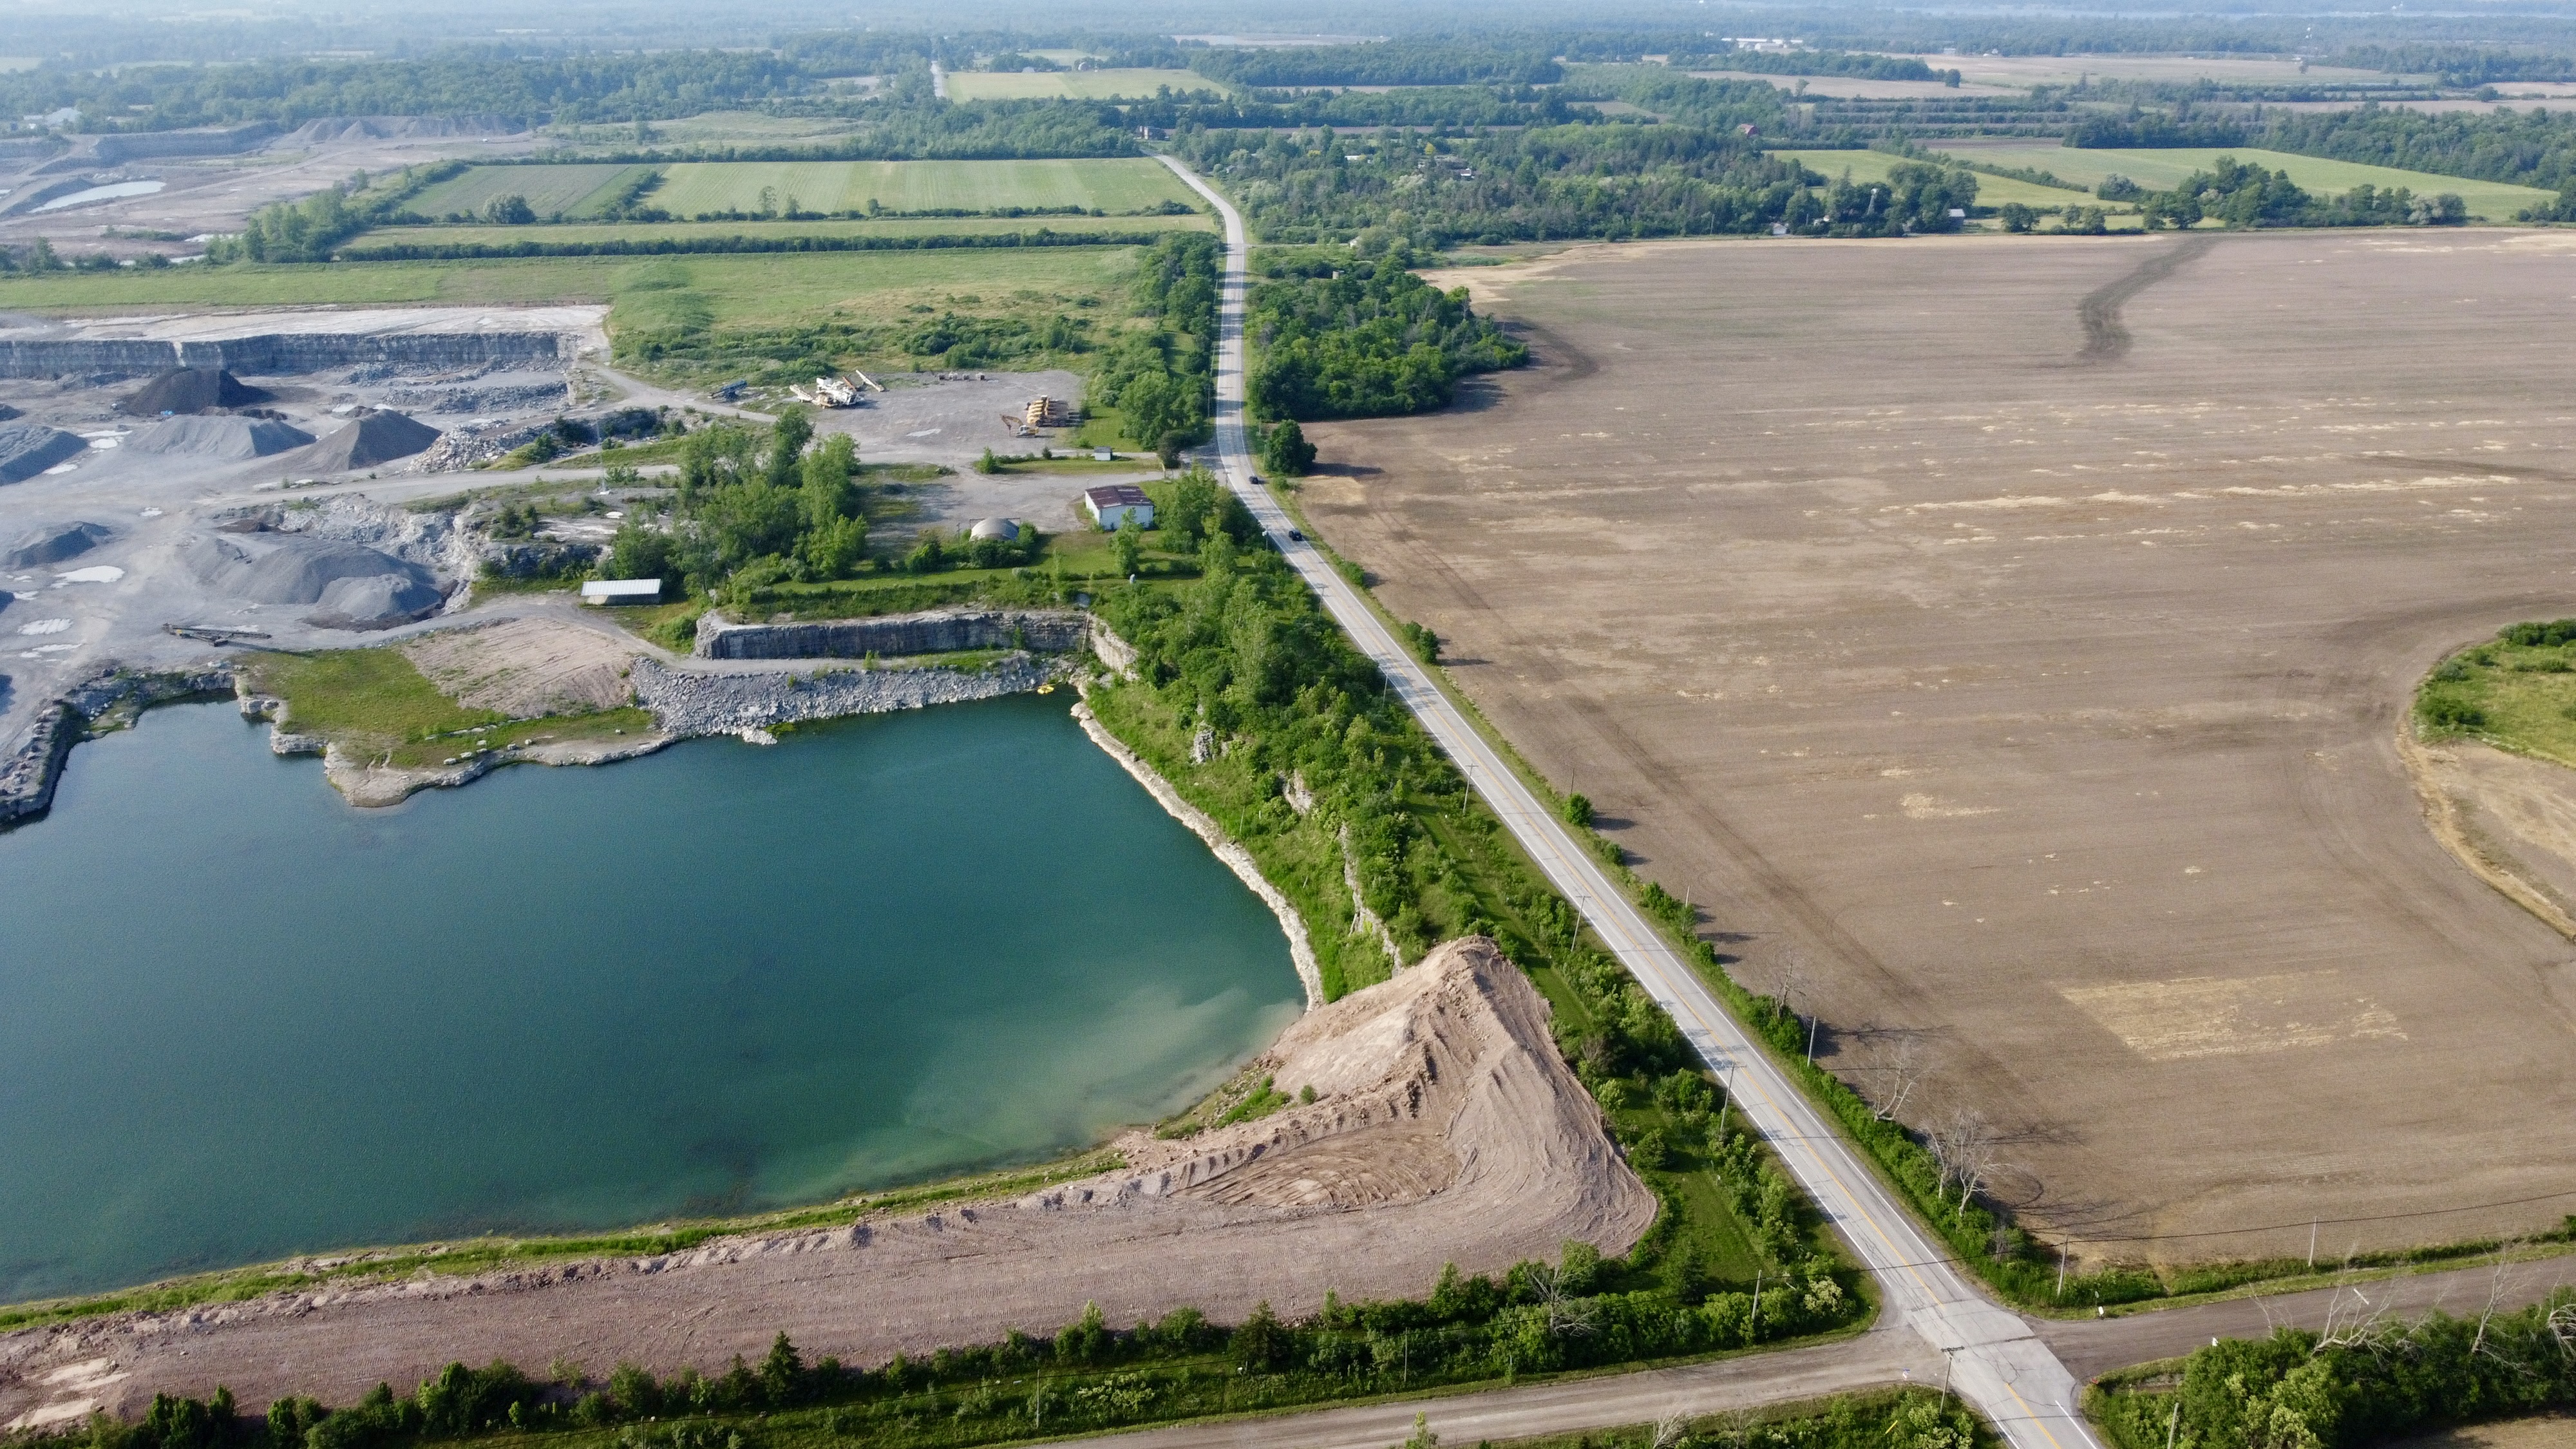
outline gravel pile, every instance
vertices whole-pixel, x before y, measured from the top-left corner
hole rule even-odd
[[[313,435],[284,422],[272,419],[220,416],[175,416],[147,426],[126,439],[123,445],[128,450],[149,455],[239,459],[264,457],[313,443]]]
[[[77,435],[38,424],[0,425],[0,483],[13,483],[32,477],[83,452],[88,444]]]
[[[426,616],[444,604],[444,591],[428,568],[355,543],[314,536],[263,531],[247,533],[224,532],[194,536],[181,545],[182,557],[205,585],[253,603],[319,605],[307,621],[319,627],[362,630],[390,627]]]
[[[189,415],[250,406],[269,400],[270,393],[244,384],[224,369],[209,367],[167,369],[116,406],[127,414],[147,417],[162,414]]]
[[[0,565],[15,569],[36,568],[64,561],[86,552],[112,537],[114,531],[106,525],[92,522],[72,522],[38,529],[15,537],[5,552],[0,552]]]
[[[365,416],[323,438],[297,460],[298,466],[318,472],[340,472],[373,467],[423,452],[439,440],[441,433],[398,412],[376,412]]]

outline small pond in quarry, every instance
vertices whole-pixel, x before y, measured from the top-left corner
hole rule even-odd
[[[310,1251],[463,1234],[596,1228],[783,1204],[1060,1151],[1180,1107],[1277,1034],[1303,1001],[1279,926],[1263,905],[1077,728],[1063,698],[1024,697],[840,722],[792,734],[774,749],[702,740],[610,768],[516,768],[377,812],[344,805],[310,760],[277,761],[229,704],[172,707],[73,753],[51,816],[0,839],[0,1302]]]

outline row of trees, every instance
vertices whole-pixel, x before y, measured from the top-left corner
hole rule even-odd
[[[2513,1311],[2488,1310],[2458,1318],[2440,1312],[2413,1323],[2396,1322],[2356,1290],[2338,1290],[2321,1330],[2282,1328],[2263,1340],[2222,1339],[2191,1353],[2173,1389],[2107,1392],[2100,1399],[2103,1420],[2127,1449],[2336,1449],[2381,1443],[2437,1426],[2576,1407],[2576,1291],[2562,1289],[2540,1304]]]
[[[1137,311],[1156,320],[1151,329],[1133,332],[1103,354],[1089,381],[1090,395],[1099,406],[1116,409],[1127,437],[1139,446],[1155,449],[1168,460],[1208,436],[1213,410],[1213,364],[1222,242],[1207,233],[1170,233],[1159,239],[1140,256],[1135,291]]]
[[[2210,170],[2195,172],[2170,190],[2143,194],[2138,204],[2147,228],[2186,227],[2213,220],[2235,228],[2320,226],[2459,225],[2467,221],[2466,204],[2455,193],[2421,198],[2404,188],[2381,190],[2367,183],[2330,200],[2314,197],[2292,182],[2286,171],[2270,170],[2221,155]]]

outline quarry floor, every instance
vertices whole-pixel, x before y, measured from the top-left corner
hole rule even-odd
[[[1389,609],[1437,630],[1456,682],[1552,782],[1588,794],[1644,874],[1692,901],[1740,979],[1821,1015],[1820,1057],[1920,1125],[1984,1116],[1994,1193],[2089,1258],[2186,1260],[2304,1253],[2316,1218],[2323,1253],[2550,1226],[2576,1205],[2563,1170],[2576,1151],[2576,950],[2448,856],[2426,827],[2394,742],[2414,681],[2441,653],[2517,619],[2575,614],[2563,536],[2576,514],[2566,349],[2576,309],[2576,236],[2484,230],[2118,240],[1918,239],[1887,243],[1709,242],[1579,247],[1534,263],[1448,274],[1531,342],[1535,367],[1470,382],[1445,414],[1312,428],[1326,465],[1299,496],[1319,534],[1370,570]]]

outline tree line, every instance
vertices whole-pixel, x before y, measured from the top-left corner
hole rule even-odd
[[[2221,1339],[2188,1355],[2177,1382],[2120,1385],[2096,1396],[2103,1422],[2123,1449],[2351,1449],[2447,1426],[2576,1407],[2576,1290],[2560,1289],[2542,1303],[2512,1311],[2489,1309],[2458,1316],[2438,1312],[2408,1324],[2372,1308],[2359,1290],[2338,1288],[2322,1329],[2281,1328],[2264,1340]],[[2496,1287],[2504,1286],[2505,1266],[2499,1262]]]

